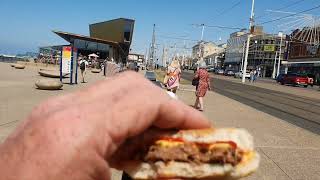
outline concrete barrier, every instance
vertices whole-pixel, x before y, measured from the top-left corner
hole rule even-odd
[[[13,67],[15,67],[15,69],[25,69],[26,66],[25,65],[17,64]]]
[[[41,80],[37,80],[35,84],[38,89],[45,90],[60,90],[63,86],[63,85],[60,81],[56,80],[48,79],[39,79]]]

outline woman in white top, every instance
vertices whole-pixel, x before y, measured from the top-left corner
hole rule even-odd
[[[168,79],[166,84],[167,86],[167,90],[172,92],[175,93],[178,88],[180,84],[181,73],[180,64],[178,60],[173,60],[168,68],[167,73]]]

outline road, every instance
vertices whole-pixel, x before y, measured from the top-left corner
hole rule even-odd
[[[320,100],[311,99],[311,98],[294,95],[263,88],[237,83],[222,79],[210,78],[211,82],[213,85],[213,91],[230,98],[252,107],[258,110],[269,114],[279,118],[293,124],[317,134],[320,134]],[[192,80],[193,74],[189,72],[182,72],[182,78],[189,80]]]

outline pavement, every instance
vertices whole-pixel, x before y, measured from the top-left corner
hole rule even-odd
[[[209,92],[205,98],[205,109],[204,113],[212,122],[217,127],[239,127],[248,129],[250,133],[254,136],[257,149],[261,156],[261,162],[260,167],[256,173],[246,179],[250,180],[287,179],[316,180],[320,179],[320,173],[319,169],[320,161],[320,136],[316,133],[256,109],[215,92]],[[25,118],[35,105],[44,100],[50,97],[74,91],[78,89],[89,85],[104,78],[101,73],[95,74],[88,72],[88,83],[76,85],[72,85],[64,84],[63,90],[59,91],[42,91],[34,88],[34,82],[41,77],[37,73],[38,68],[34,67],[27,67],[23,70],[17,70],[4,63],[0,63],[0,144],[8,135],[21,121]],[[178,92],[179,99],[189,105],[192,105],[195,99],[194,92],[194,87],[189,85],[183,85]],[[112,179],[120,179],[121,172],[113,170]]]

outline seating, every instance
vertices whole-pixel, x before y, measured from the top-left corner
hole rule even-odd
[[[17,69],[25,69],[25,65],[17,64],[16,64],[13,66]]]
[[[42,70],[38,71],[39,74],[44,77],[56,78],[60,78],[60,72],[55,70],[46,70],[40,69]],[[67,73],[63,73],[62,76],[62,77],[66,77],[68,75]]]
[[[99,69],[92,69],[91,72],[94,73],[100,73],[102,71]]]
[[[39,79],[41,80],[37,80],[35,84],[38,89],[45,90],[60,90],[63,86],[63,85],[60,81],[56,80],[48,79]]]

